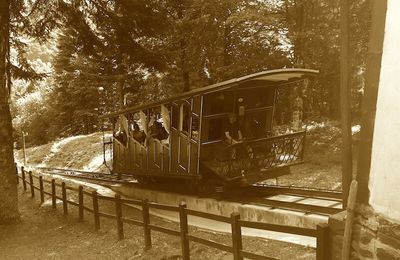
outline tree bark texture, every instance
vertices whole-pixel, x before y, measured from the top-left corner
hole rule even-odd
[[[187,57],[186,50],[187,44],[185,38],[184,30],[182,29],[179,42],[180,42],[180,57],[182,69],[182,72],[183,92],[186,92],[190,90],[190,79],[189,75]],[[184,11],[184,4],[182,0],[179,4],[177,12],[178,12],[178,19],[182,21],[183,21]]]
[[[12,124],[9,102],[9,92],[7,66],[7,56],[9,41],[9,8],[10,4],[9,0],[1,0],[0,3],[0,224],[7,224],[17,222],[19,218],[17,194],[17,186],[13,153]]]
[[[341,0],[341,44],[340,71],[341,75],[340,94],[342,137],[342,180],[343,202],[344,209],[346,207],[349,190],[352,177],[352,146],[351,123],[351,105],[350,107],[351,92],[349,72],[351,71],[349,40],[349,10],[350,8],[348,0]]]

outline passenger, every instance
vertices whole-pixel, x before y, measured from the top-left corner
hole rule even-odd
[[[134,128],[132,132],[131,133],[132,138],[133,138],[142,144],[143,144],[146,138],[146,136],[144,132],[140,130],[140,129],[137,123],[135,122],[134,124]]]
[[[242,132],[237,121],[237,115],[232,113],[228,115],[229,119],[229,128],[225,132],[226,140],[228,143],[229,144],[236,144],[242,141],[243,137]]]
[[[241,159],[248,158],[253,159],[254,155],[253,150],[251,147],[252,146],[241,144],[244,141],[244,137],[242,133],[242,125],[239,121],[238,123],[237,120],[236,114],[231,113],[233,114],[229,114],[229,118],[230,128],[229,130],[225,132],[225,134],[228,144],[240,144],[235,148],[232,151],[231,157],[235,159],[236,159],[243,158]]]
[[[126,118],[124,116],[120,116],[117,121],[114,130],[114,137],[125,146],[127,146],[127,140],[128,140],[127,136],[128,126]]]
[[[169,135],[160,122],[156,121],[154,121],[152,125],[149,129],[149,135],[153,138],[160,140],[162,140],[167,139]]]
[[[242,98],[238,98],[237,104],[238,112],[239,117],[244,117],[245,113],[245,108],[244,99]]]
[[[237,110],[238,116],[238,126],[241,131],[242,135],[242,137],[247,139],[250,138],[254,138],[254,133],[253,128],[255,127],[253,122],[250,121],[249,115],[246,116],[245,113],[245,109],[244,100],[243,98],[239,98],[237,103],[238,111]]]
[[[126,146],[127,142],[127,137],[125,131],[122,129],[118,129],[118,130],[115,134],[116,139],[120,142],[125,146]]]

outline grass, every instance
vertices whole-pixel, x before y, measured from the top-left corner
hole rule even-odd
[[[27,165],[38,166],[56,167],[78,169],[83,169],[87,166],[97,157],[102,155],[103,153],[102,139],[103,137],[102,133],[93,133],[93,134],[82,136],[71,137],[36,147],[31,147],[26,150],[27,161]],[[23,160],[23,154],[21,150],[15,152],[16,161],[21,163]],[[97,165],[100,167],[94,170],[105,171],[105,167],[101,165]]]

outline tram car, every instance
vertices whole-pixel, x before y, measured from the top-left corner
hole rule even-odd
[[[307,69],[282,69],[261,72],[200,88],[159,101],[132,107],[103,116],[113,121],[113,148],[112,173],[133,175],[139,182],[182,179],[202,190],[212,189],[232,185],[247,185],[290,173],[289,167],[303,162],[304,144],[306,132],[302,129],[295,132],[273,135],[272,131],[278,88],[292,87],[295,83],[315,76],[319,71]]]

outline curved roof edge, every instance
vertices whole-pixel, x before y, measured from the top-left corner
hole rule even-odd
[[[257,80],[269,82],[272,82],[278,85],[284,83],[292,82],[301,79],[309,77],[314,76],[319,73],[319,71],[310,69],[288,68],[286,69],[279,69],[264,71],[224,81],[214,84],[199,88],[194,89],[159,101],[150,102],[145,104],[134,106],[111,113],[100,116],[100,118],[108,118],[117,116],[123,114],[149,108],[173,101],[174,100],[196,95],[228,89],[238,85],[238,84],[250,81]]]

